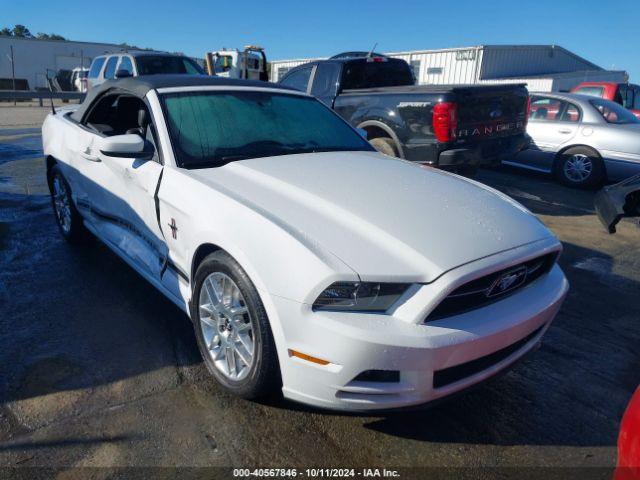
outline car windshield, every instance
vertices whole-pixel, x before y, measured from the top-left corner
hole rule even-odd
[[[171,74],[204,74],[203,69],[194,61],[187,57],[167,55],[140,55],[135,57],[138,73],[138,75]]]
[[[169,130],[178,165],[185,168],[204,168],[220,166],[230,162],[244,159],[303,153],[334,151],[373,151],[373,147],[353,129],[329,109],[313,98],[283,93],[259,91],[204,91],[166,94],[162,96]]]
[[[599,99],[594,99],[589,101],[608,123],[617,124],[623,124],[640,123],[640,120],[630,111],[618,104],[610,101]]]

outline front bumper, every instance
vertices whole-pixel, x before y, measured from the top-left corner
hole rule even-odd
[[[425,311],[417,306],[427,297],[433,297],[434,288],[453,285],[471,271],[469,266],[461,267],[444,275],[434,283],[421,286],[408,302],[389,315],[330,312],[312,312],[311,306],[276,297],[274,303],[283,326],[285,348],[279,347],[284,396],[290,399],[325,408],[357,411],[390,409],[418,405],[442,398],[470,387],[502,371],[536,346],[558,311],[568,290],[568,282],[556,264],[550,272],[516,293],[488,306],[452,317],[424,323]],[[353,381],[359,374],[369,370],[396,370],[400,372],[398,382]],[[479,365],[483,366],[444,384],[433,379],[457,366]],[[290,349],[329,361],[329,365],[320,365],[289,355]],[[486,358],[498,360],[487,363]],[[507,352],[495,357],[498,351]]]

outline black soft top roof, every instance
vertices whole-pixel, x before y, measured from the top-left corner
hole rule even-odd
[[[204,75],[180,74],[160,74],[116,79],[106,81],[97,87],[90,90],[82,103],[72,115],[73,120],[80,121],[91,104],[99,97],[108,91],[128,93],[141,99],[151,90],[175,87],[214,86],[226,86],[268,88],[294,90],[284,86],[261,81],[232,79],[228,78]]]

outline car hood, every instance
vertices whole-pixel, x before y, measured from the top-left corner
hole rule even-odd
[[[526,209],[508,197],[476,182],[428,167],[424,168],[400,159],[393,159],[374,152],[324,152],[252,159],[234,162],[218,168],[190,171],[193,176],[219,190],[224,191],[249,207],[267,213],[304,241],[310,241],[336,256],[353,269],[363,280],[430,282],[448,270],[475,260],[551,236],[542,223]]]

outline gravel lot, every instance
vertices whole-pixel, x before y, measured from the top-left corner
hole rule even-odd
[[[45,106],[40,107],[37,102],[18,102],[15,107],[12,102],[0,102],[0,129],[28,127],[40,127],[46,116],[50,111],[50,104],[48,100],[42,100]],[[69,106],[76,102],[63,103],[60,99],[53,102],[56,107]],[[5,132],[0,132],[1,135]]]
[[[237,399],[220,390],[204,370],[188,318],[100,243],[78,249],[65,244],[57,232],[44,183],[39,124],[48,109],[0,106],[0,113],[0,347],[0,466],[20,468],[42,466],[65,470],[73,467],[182,466],[285,467],[289,466],[420,467],[465,467],[469,473],[485,467],[602,467],[583,471],[607,479],[615,462],[615,445],[620,417],[640,378],[640,364],[637,347],[640,343],[640,229],[630,221],[623,222],[614,237],[606,234],[592,211],[593,193],[566,189],[545,177],[508,170],[482,171],[478,179],[510,195],[536,213],[562,240],[565,250],[560,262],[572,286],[564,307],[538,350],[505,375],[427,411],[379,416],[343,415],[304,408],[277,398],[258,403]],[[93,471],[98,478],[107,471]]]

